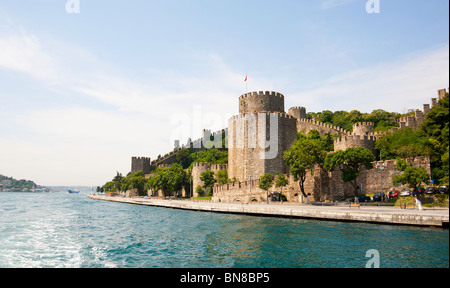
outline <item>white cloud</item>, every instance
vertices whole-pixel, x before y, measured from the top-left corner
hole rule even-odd
[[[430,98],[436,98],[438,89],[447,88],[449,76],[449,45],[429,51],[421,51],[407,55],[396,61],[384,63],[369,67],[355,70],[327,79],[321,83],[318,83],[317,88],[292,94],[292,98],[301,99],[302,103],[297,105],[306,106],[308,111],[318,112],[324,110],[329,110],[333,111],[344,110],[350,111],[354,109],[364,112],[370,112],[376,109],[382,109],[392,112],[403,112],[409,109],[422,109],[424,104],[430,103]]]
[[[111,67],[109,63],[104,63],[87,50],[49,38],[42,39],[19,28],[0,29],[0,69],[22,73],[43,84],[44,90],[32,92],[37,95],[57,92],[67,98],[93,99],[95,104],[82,105],[81,101],[59,103],[56,107],[35,109],[22,114],[17,111],[0,111],[8,121],[7,125],[18,132],[12,137],[3,134],[0,138],[0,172],[23,178],[27,177],[43,185],[81,184],[88,185],[101,185],[112,177],[117,170],[125,174],[130,171],[130,156],[150,156],[154,158],[159,154],[165,154],[173,148],[172,136],[177,127],[170,120],[175,116],[183,114],[187,117],[189,132],[183,136],[194,138],[200,137],[202,128],[216,130],[226,127],[230,110],[237,110],[237,101],[240,91],[239,84],[244,85],[242,74],[233,72],[218,55],[212,54],[199,58],[206,70],[197,76],[189,76],[177,71],[148,71],[138,78],[121,74],[118,67]],[[18,100],[17,95],[2,93],[0,88],[0,94],[8,104]],[[194,105],[200,105],[200,111],[204,117],[199,120],[194,113]],[[42,106],[38,96],[29,101],[36,101]],[[221,118],[222,123],[207,120]],[[217,117],[207,117],[215,113]],[[179,139],[183,143],[188,139]]]
[[[41,79],[54,80],[58,77],[54,61],[42,50],[42,46],[38,38],[33,35],[28,34],[22,30],[19,35],[9,35],[5,37],[0,37],[0,67],[14,70],[30,74],[34,77]]]

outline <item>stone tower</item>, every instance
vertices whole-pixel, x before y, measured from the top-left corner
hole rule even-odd
[[[300,107],[296,106],[289,109],[288,114],[296,118],[297,119],[306,119],[306,108],[304,107]]]
[[[348,135],[342,136],[334,140],[334,151],[345,150],[349,148],[353,148],[362,147],[368,149],[374,153],[375,153],[375,142],[378,138],[373,134],[374,123],[370,122],[362,122],[353,124],[353,130],[352,135]]]
[[[151,171],[151,160],[150,158],[142,157],[132,157],[131,172],[133,174],[139,171],[143,171],[144,174],[149,174]]]
[[[228,126],[228,154],[229,152],[228,177],[231,179],[235,178],[240,181],[246,181],[250,179],[250,175],[254,181],[265,173],[271,173],[275,175],[278,172],[287,174],[288,170],[283,159],[283,153],[289,149],[291,145],[296,139],[297,130],[296,125],[297,119],[292,116],[285,113],[284,102],[284,96],[277,92],[262,91],[258,92],[253,92],[242,95],[239,99],[239,110],[240,114],[232,117],[229,121]]]

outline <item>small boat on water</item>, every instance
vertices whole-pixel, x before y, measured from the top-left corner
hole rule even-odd
[[[67,193],[73,194],[77,194],[81,192],[78,190],[69,190],[71,189],[67,190],[69,192]]]

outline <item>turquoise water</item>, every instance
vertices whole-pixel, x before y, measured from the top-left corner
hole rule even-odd
[[[137,267],[188,268],[255,268],[270,267],[345,268],[364,268],[370,258],[366,258],[366,252],[371,249],[379,250],[381,268],[436,267],[449,267],[449,231],[445,229],[427,228],[291,219],[248,217],[250,216],[207,213],[140,206],[91,200],[84,194],[70,194],[61,192],[37,194],[0,193],[0,267]]]

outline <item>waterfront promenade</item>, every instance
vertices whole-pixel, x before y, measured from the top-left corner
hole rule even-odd
[[[364,222],[384,224],[392,224],[422,226],[449,227],[449,209],[435,209],[431,208],[421,211],[411,208],[405,209],[401,209],[397,207],[378,206],[369,206],[351,207],[343,205],[324,206],[312,205],[302,205],[290,203],[286,204],[267,204],[255,203],[255,204],[200,202],[185,200],[169,200],[157,199],[135,198],[113,197],[101,195],[88,195],[90,199],[141,205],[208,212],[240,214],[258,216],[266,216],[313,219],[326,220]]]

